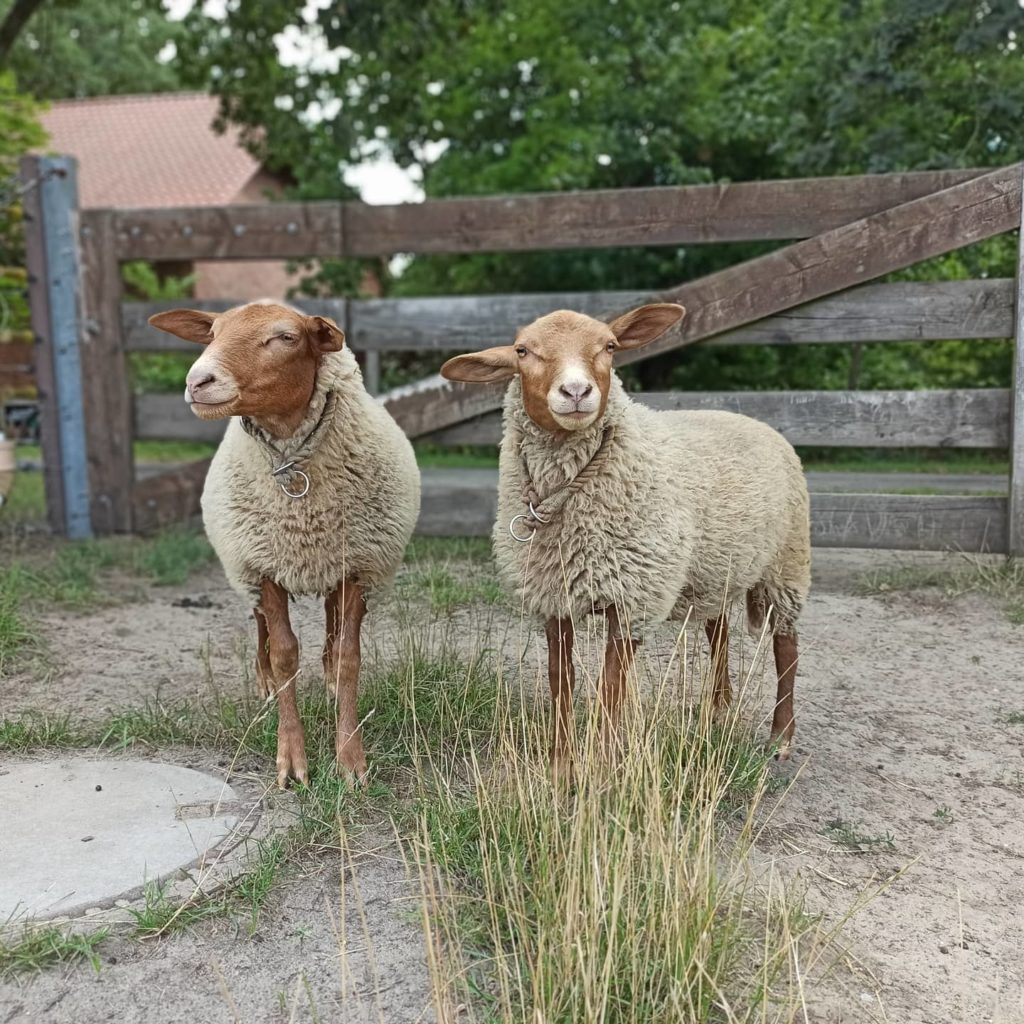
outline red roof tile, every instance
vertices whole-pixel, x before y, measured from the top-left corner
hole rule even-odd
[[[78,157],[80,206],[84,207],[162,207],[192,205],[220,205],[232,202],[261,165],[239,145],[237,128],[218,135],[211,127],[218,105],[215,97],[197,93],[102,97],[54,102],[41,118],[50,138],[48,150],[57,153],[68,153]]]

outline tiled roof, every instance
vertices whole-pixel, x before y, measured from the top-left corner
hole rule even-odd
[[[56,153],[68,153],[78,157],[80,206],[85,207],[162,207],[192,205],[219,205],[231,202],[259,169],[260,164],[239,145],[237,128],[220,135],[210,127],[217,112],[217,98],[198,93],[102,97],[54,102],[41,118],[50,137],[48,151]]]

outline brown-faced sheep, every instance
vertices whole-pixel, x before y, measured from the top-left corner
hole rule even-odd
[[[653,342],[685,314],[678,304],[654,304],[629,312],[609,324],[575,312],[555,311],[520,331],[514,344],[456,357],[441,368],[446,379],[467,382],[511,381],[506,394],[499,476],[499,510],[493,538],[500,571],[523,607],[545,621],[549,652],[549,680],[555,709],[552,754],[555,768],[569,752],[572,718],[574,622],[595,610],[606,615],[609,629],[600,691],[610,738],[614,736],[627,675],[643,624],[691,616],[705,623],[715,666],[714,702],[721,706],[731,699],[727,663],[727,607],[745,597],[750,625],[759,629],[768,611],[779,685],[770,738],[782,758],[788,756],[794,733],[793,690],[797,664],[796,622],[810,585],[809,502],[801,464],[791,445],[778,432],[751,418],[724,412],[654,411],[629,399],[613,369],[614,353]]]
[[[276,694],[279,708],[277,780],[283,788],[289,780],[309,781],[303,730],[294,692],[299,668],[298,643],[289,620],[289,594],[324,596],[327,623],[323,662],[326,679],[337,700],[336,759],[339,768],[359,778],[367,771],[356,708],[361,628],[367,596],[393,579],[413,530],[419,510],[419,475],[411,445],[392,418],[364,389],[360,372],[341,330],[330,320],[271,303],[253,303],[218,314],[182,309],[156,314],[149,322],[160,329],[207,347],[187,375],[185,399],[202,419],[232,418],[208,472],[202,499],[204,526],[232,586],[252,601],[257,625],[257,677],[265,695]]]

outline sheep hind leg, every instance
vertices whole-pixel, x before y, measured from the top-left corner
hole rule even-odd
[[[304,740],[304,732],[297,706],[296,687],[299,668],[299,653],[298,642],[290,624],[288,603],[289,595],[284,588],[269,580],[264,580],[261,585],[258,613],[266,623],[268,642],[268,661],[278,705],[277,755],[276,760],[278,786],[284,790],[291,779],[308,785],[308,768]]]
[[[723,614],[720,618],[706,620],[705,629],[710,646],[713,678],[712,703],[713,709],[716,714],[721,712],[731,704],[732,696],[728,665],[728,641],[729,633],[727,617]]]
[[[336,687],[337,715],[335,748],[337,770],[358,782],[366,776],[367,767],[357,709],[358,681],[361,665],[361,627],[366,608],[364,592],[359,584],[346,580],[333,593],[340,608],[340,626],[333,640],[333,679]]]
[[[776,701],[769,741],[769,749],[774,750],[777,759],[786,761],[790,757],[793,738],[795,733],[794,698],[795,680],[798,662],[798,647],[797,634],[794,629],[792,632],[778,633],[773,636],[773,650],[778,680]]]
[[[336,699],[338,688],[338,667],[336,659],[336,645],[342,626],[340,600],[340,587],[328,594],[325,600],[325,642],[322,654],[322,661],[325,687],[330,697]]]
[[[604,715],[602,726],[604,747],[609,754],[620,753],[620,730],[621,710],[628,676],[638,642],[623,627],[618,611],[610,606],[606,611],[608,634],[600,686],[600,698]]]
[[[552,736],[550,756],[550,765],[553,780],[557,783],[563,781],[571,784],[573,769],[573,694],[575,683],[573,656],[574,628],[571,618],[549,618],[546,624],[546,634],[548,646],[548,669],[552,706]]]

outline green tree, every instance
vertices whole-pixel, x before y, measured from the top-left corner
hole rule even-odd
[[[26,280],[23,265],[23,241],[20,185],[17,180],[18,162],[21,155],[33,148],[43,145],[46,137],[38,121],[38,104],[17,90],[13,73],[0,71],[0,342],[25,333],[29,326],[28,306],[25,297]]]
[[[165,47],[182,36],[182,24],[169,19],[160,0],[129,0],[125,3],[111,3],[100,0],[49,0],[41,5],[21,30],[7,58],[7,66],[14,71],[22,89],[37,98],[53,99],[114,94],[162,92],[182,87],[174,63],[157,59]],[[12,5],[6,0],[0,0],[0,19]]]
[[[689,0],[570,0],[352,0],[317,11],[316,22],[304,27],[297,0],[229,6],[224,22],[194,9],[182,49],[191,73],[212,84],[229,116],[251,127],[250,139],[270,161],[299,168],[308,195],[338,195],[338,163],[355,160],[370,147],[387,149],[402,166],[420,168],[428,196],[600,188],[1007,163],[1024,156],[1024,137],[1017,129],[1024,111],[1024,79],[1017,42],[1024,14],[1015,0],[731,0],[715,5]],[[416,258],[393,290],[419,293],[660,287],[698,276],[763,250],[756,245]],[[699,349],[643,365],[647,384],[664,377],[692,386],[844,386],[851,376],[850,349],[825,345],[820,349]],[[862,378],[917,383],[937,369],[906,346],[891,347],[884,357],[865,350]],[[335,55],[310,67],[281,65],[273,39],[303,32]],[[1013,272],[1008,261],[986,259],[993,274]],[[1005,344],[994,360],[1009,372]]]

